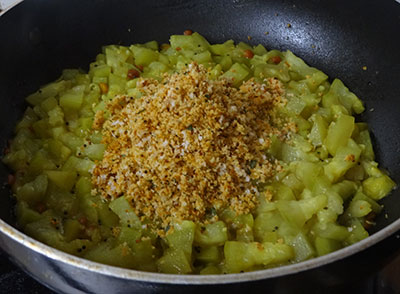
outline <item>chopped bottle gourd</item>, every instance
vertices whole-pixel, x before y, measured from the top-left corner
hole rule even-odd
[[[2,160],[15,172],[9,182],[17,199],[16,212],[20,228],[35,239],[72,254],[105,264],[147,271],[178,274],[210,274],[237,273],[293,263],[324,255],[364,239],[369,235],[363,224],[383,209],[377,201],[389,194],[396,184],[375,162],[373,147],[367,125],[356,121],[353,115],[364,111],[363,103],[338,78],[329,83],[327,75],[306,63],[289,51],[268,50],[261,45],[254,46],[229,40],[221,44],[211,44],[198,33],[170,36],[170,43],[159,45],[156,41],[128,46],[115,45],[105,46],[86,72],[67,68],[58,80],[42,87],[26,98],[29,106],[15,129],[16,134]],[[263,150],[266,158],[279,162],[283,169],[266,183],[257,183],[258,206],[249,213],[238,215],[226,208],[210,212],[209,222],[198,223],[188,220],[178,220],[161,233],[153,230],[150,222],[134,211],[130,201],[123,195],[109,202],[94,194],[90,176],[95,166],[107,152],[101,131],[93,125],[96,116],[102,114],[105,120],[111,115],[106,104],[117,95],[125,95],[139,100],[142,94],[136,87],[141,80],[151,78],[161,81],[164,74],[171,74],[194,62],[207,68],[210,80],[226,79],[235,87],[252,78],[256,83],[267,84],[270,77],[284,85],[286,103],[279,108],[278,115],[294,123],[297,129],[284,140],[271,134],[271,144]],[[250,162],[249,174],[257,163]]]

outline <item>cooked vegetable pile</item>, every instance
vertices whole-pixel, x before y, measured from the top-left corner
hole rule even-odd
[[[211,45],[200,34],[186,31],[184,35],[172,35],[169,44],[158,45],[156,41],[128,46],[106,45],[86,73],[80,70],[66,69],[58,80],[43,87],[26,99],[30,105],[16,128],[16,135],[4,152],[3,160],[14,172],[7,178],[17,200],[16,210],[18,223],[23,231],[34,238],[60,250],[97,262],[146,271],[182,274],[221,274],[257,270],[298,262],[329,253],[366,238],[376,216],[382,208],[378,201],[390,193],[396,185],[374,160],[374,154],[367,124],[355,121],[354,115],[364,111],[363,103],[336,78],[331,84],[324,73],[307,65],[290,51],[266,50],[262,45],[252,46],[242,43],[235,45],[233,41]]]

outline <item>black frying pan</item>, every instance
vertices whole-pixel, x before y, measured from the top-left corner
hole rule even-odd
[[[212,44],[230,39],[264,45],[269,49],[291,50],[311,65],[320,69],[333,78],[338,77],[366,103],[366,110],[358,119],[368,122],[372,133],[378,162],[387,169],[394,180],[400,183],[400,25],[400,5],[393,0],[377,1],[328,1],[324,0],[298,1],[225,0],[219,1],[148,0],[144,1],[122,0],[32,0],[23,2],[0,18],[0,97],[2,104],[0,108],[0,142],[4,147],[7,139],[12,137],[12,131],[25,106],[23,98],[44,84],[57,78],[64,68],[80,67],[84,69],[105,44],[124,44],[139,43],[151,40],[166,41],[171,34],[180,34],[186,29],[201,32]],[[214,290],[253,290],[285,293],[290,290],[315,292],[328,286],[340,291],[342,283],[352,276],[355,280],[376,270],[388,260],[400,252],[400,241],[395,234],[400,228],[400,194],[398,190],[382,201],[385,210],[377,217],[377,225],[371,230],[372,236],[358,244],[321,258],[284,268],[243,274],[212,277],[183,277],[154,274],[146,274],[99,265],[68,256],[38,243],[14,230],[13,204],[8,188],[0,190],[0,217],[0,245],[21,267],[46,284],[62,292],[96,292],[121,293],[135,290],[145,292],[164,291],[204,291],[208,287]],[[0,177],[5,179],[8,171],[0,165]]]

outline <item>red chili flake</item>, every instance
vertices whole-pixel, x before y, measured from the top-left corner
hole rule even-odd
[[[52,218],[50,221],[51,224],[55,226],[58,224],[58,220],[56,218]]]
[[[280,56],[274,56],[269,59],[269,60],[274,63],[277,64],[279,64],[282,60]]]
[[[78,221],[79,223],[85,226],[86,225],[88,221],[86,217],[84,216],[83,216],[79,218]]]
[[[134,69],[129,69],[131,70],[128,70],[127,76],[128,80],[131,80],[140,76],[140,72],[138,70]]]
[[[137,69],[138,67],[140,71],[143,71],[144,68],[143,65],[136,65]]]
[[[9,174],[7,179],[8,185],[12,186],[15,182],[16,178],[15,179],[15,175],[11,174]]]
[[[192,35],[193,33],[193,31],[191,30],[186,30],[182,33],[185,35]]]
[[[180,51],[182,49],[180,47],[176,47],[175,49],[176,51]]]
[[[254,54],[251,50],[247,49],[245,51],[244,49],[244,54],[243,54],[245,58],[252,59],[254,55]]]
[[[43,213],[46,209],[47,208],[45,204],[41,202],[40,202],[36,205],[36,209],[39,213]]]
[[[137,238],[136,243],[140,243],[141,241],[142,240],[138,239]]]

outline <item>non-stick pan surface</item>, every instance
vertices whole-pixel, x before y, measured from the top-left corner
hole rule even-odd
[[[127,44],[144,42],[150,40],[167,41],[170,35],[182,33],[187,28],[202,34],[211,42],[220,42],[230,39],[264,45],[269,49],[291,50],[311,65],[321,69],[331,77],[338,77],[365,102],[366,110],[358,119],[368,122],[372,133],[378,162],[387,170],[396,182],[400,183],[400,37],[400,5],[393,0],[377,1],[326,1],[322,0],[300,1],[223,0],[219,1],[148,0],[144,1],[120,0],[30,0],[18,5],[0,18],[0,143],[5,146],[7,139],[12,137],[13,129],[25,106],[23,98],[41,85],[58,78],[62,69],[79,67],[87,70],[87,65],[105,44]],[[20,256],[13,257],[27,270],[34,271],[34,262],[44,262],[46,268],[52,267],[58,283],[42,277],[40,267],[32,274],[46,283],[63,291],[69,291],[75,287],[87,292],[115,287],[123,291],[122,284],[140,290],[186,290],[192,283],[213,284],[214,288],[228,289],[228,285],[218,286],[214,284],[258,280],[251,283],[235,285],[235,289],[242,287],[269,287],[271,292],[294,287],[309,287],[315,290],[318,286],[337,285],[351,273],[355,276],[365,274],[400,248],[398,239],[390,235],[400,228],[400,194],[398,189],[383,201],[384,209],[372,231],[375,235],[347,250],[282,271],[283,277],[276,270],[253,274],[223,276],[213,279],[171,277],[177,284],[172,284],[154,274],[150,280],[147,276],[130,274],[124,277],[108,277],[106,273],[110,267],[98,266],[105,271],[94,273],[92,268],[79,268],[79,259],[73,259],[69,265],[65,265],[66,257],[54,250],[46,251],[53,259],[43,257],[43,249],[30,239],[22,245],[21,237],[5,224],[1,224],[0,244],[9,254],[14,255],[17,247]],[[14,227],[13,204],[6,187],[1,190],[0,217]],[[369,249],[347,258],[352,253],[366,248],[384,238],[387,240]],[[30,256],[33,247],[36,252],[35,259],[24,263],[21,256]],[[8,172],[5,166],[0,166],[0,178],[5,179]],[[69,283],[69,288],[61,287],[63,283]],[[305,270],[319,266],[318,270]],[[61,256],[62,261],[54,263]],[[101,288],[107,282],[109,287]]]

